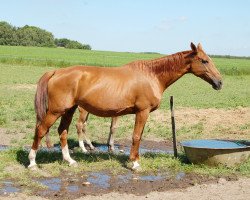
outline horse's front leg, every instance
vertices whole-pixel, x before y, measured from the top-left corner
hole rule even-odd
[[[140,168],[139,161],[139,147],[143,131],[145,124],[149,115],[149,110],[144,110],[137,113],[136,114],[135,125],[132,140],[133,140],[132,143],[130,154],[130,159],[133,163],[133,165],[132,169],[134,170],[138,170]]]
[[[78,107],[80,113],[79,118],[76,125],[78,135],[79,145],[82,150],[82,152],[86,153],[87,151],[87,149],[85,148],[83,140],[85,139],[86,142],[89,146],[91,150],[94,150],[94,146],[92,144],[90,140],[87,136],[86,131],[87,122],[89,114],[87,111],[80,107]]]

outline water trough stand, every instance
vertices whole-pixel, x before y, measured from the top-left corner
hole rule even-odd
[[[177,149],[176,138],[175,123],[174,111],[173,106],[174,103],[173,96],[170,96],[170,103],[171,117],[172,131],[173,143],[174,157],[177,158]]]

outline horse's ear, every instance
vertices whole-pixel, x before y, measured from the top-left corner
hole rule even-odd
[[[197,53],[197,49],[195,45],[191,42],[191,44],[190,45],[193,52]]]
[[[197,47],[198,50],[202,50],[202,45],[199,43]]]

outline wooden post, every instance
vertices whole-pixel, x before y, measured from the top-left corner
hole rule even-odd
[[[176,138],[175,123],[174,111],[173,107],[174,101],[173,103],[174,99],[173,101],[173,96],[170,96],[170,103],[171,117],[172,131],[173,139],[173,143],[174,157],[177,158],[177,149]]]

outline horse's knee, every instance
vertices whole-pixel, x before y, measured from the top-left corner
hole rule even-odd
[[[82,123],[82,130],[85,134],[86,130],[87,122],[85,121],[86,122]]]
[[[42,125],[38,126],[36,129],[36,133],[37,137],[42,138],[44,137],[47,132],[48,129]]]
[[[60,137],[61,140],[67,140],[67,134],[68,136],[67,131],[68,130],[65,130],[61,132]]]
[[[79,130],[77,131],[82,130],[82,122],[79,122],[79,120],[76,124],[76,129]]]
[[[132,140],[133,138],[133,142],[140,142],[141,138],[141,136],[137,135],[133,135],[133,136]]]
[[[110,129],[111,133],[115,133],[117,128],[116,126],[114,127],[110,127]]]

